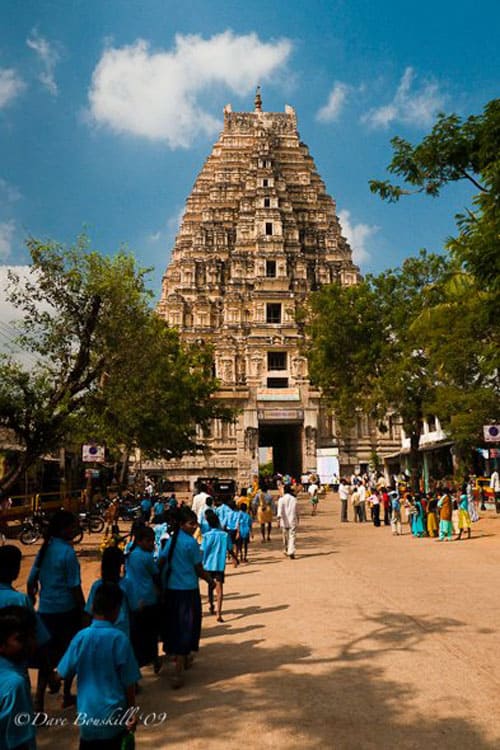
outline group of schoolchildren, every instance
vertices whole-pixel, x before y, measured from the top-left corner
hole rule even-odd
[[[185,670],[191,666],[200,641],[202,613],[199,579],[207,581],[210,612],[222,623],[223,586],[227,558],[232,559],[235,566],[247,560],[253,521],[244,502],[216,503],[203,491],[194,497],[192,509],[185,505],[151,506],[152,522],[148,524],[146,507],[142,519],[133,524],[130,541],[123,552],[118,546],[105,547],[102,554],[101,577],[93,583],[86,603],[81,585],[80,566],[72,544],[76,523],[74,515],[62,509],[53,516],[28,578],[27,595],[17,591],[13,585],[20,572],[21,551],[13,545],[0,547],[0,748],[7,750],[31,750],[36,747],[34,722],[17,721],[16,716],[43,712],[46,689],[55,694],[62,689],[62,708],[77,705],[78,714],[93,718],[80,724],[80,749],[85,750],[119,750],[135,729],[135,700],[142,667],[150,664],[157,675],[163,666],[157,645],[162,641],[164,654],[174,663],[172,687],[181,687]],[[33,706],[27,668],[38,668],[38,678]],[[109,721],[119,710],[124,717],[123,722]],[[78,680],[76,697],[71,691],[75,675]]]

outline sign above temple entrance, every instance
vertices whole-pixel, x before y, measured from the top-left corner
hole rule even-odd
[[[304,413],[303,409],[268,409],[270,410],[259,409],[257,412],[259,422],[296,422],[303,421],[304,417]]]

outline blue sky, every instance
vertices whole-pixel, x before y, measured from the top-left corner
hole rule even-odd
[[[430,129],[436,112],[479,113],[488,100],[498,96],[499,66],[498,39],[500,4],[481,0],[473,7],[465,0],[408,2],[349,0],[203,2],[199,0],[24,0],[0,3],[0,282],[7,265],[23,265],[29,261],[23,242],[27,235],[70,243],[84,229],[96,248],[111,254],[125,243],[145,266],[155,266],[150,285],[157,291],[169,258],[180,213],[194,181],[221,129],[223,106],[230,102],[235,110],[252,110],[256,83],[261,85],[264,110],[282,111],[287,103],[296,108],[301,139],[307,143],[329,192],[336,201],[341,221],[363,272],[376,272],[397,264],[423,247],[438,251],[454,229],[453,215],[469,202],[470,192],[464,185],[448,189],[440,200],[414,198],[389,206],[368,191],[369,178],[383,178],[391,156],[390,139],[397,134],[416,142]]]

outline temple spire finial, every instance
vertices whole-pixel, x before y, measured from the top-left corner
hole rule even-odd
[[[262,107],[261,88],[259,84],[256,89],[255,102],[255,112],[260,112],[262,111]]]

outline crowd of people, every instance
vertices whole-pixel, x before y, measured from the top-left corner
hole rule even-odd
[[[305,493],[313,516],[317,513],[321,490],[317,476],[302,477],[300,483],[287,476],[279,478],[277,493],[255,483],[230,498],[212,497],[209,487],[200,484],[190,503],[179,503],[174,494],[155,497],[153,489],[142,497],[139,517],[133,523],[128,540],[118,534],[118,499],[111,503],[99,578],[92,584],[86,601],[81,584],[80,565],[72,543],[77,518],[67,510],[58,511],[52,518],[27,580],[27,596],[13,587],[21,569],[21,550],[13,545],[0,546],[0,748],[23,750],[35,747],[35,725],[28,723],[17,725],[12,717],[44,710],[46,691],[60,692],[63,709],[76,704],[78,712],[94,719],[80,725],[80,749],[119,748],[136,726],[136,697],[143,667],[150,666],[156,675],[169,663],[172,688],[180,687],[199,647],[202,617],[201,580],[207,584],[208,613],[222,623],[226,563],[236,567],[250,562],[250,544],[257,537],[264,546],[270,542],[275,518],[280,529],[284,556],[293,561],[296,556],[296,536],[299,519],[297,496],[300,490]],[[372,523],[375,527],[390,526],[393,534],[400,535],[406,520],[414,537],[433,537],[441,541],[469,536],[478,515],[471,482],[466,481],[458,492],[442,486],[432,493],[413,494],[401,488],[388,488],[376,477],[354,475],[333,480],[340,500],[341,522]],[[31,696],[27,667],[37,668],[38,676],[34,705]],[[106,718],[121,709],[124,720],[106,723]],[[72,691],[75,675],[78,679],[76,696]]]
[[[208,586],[208,613],[223,623],[223,590],[227,560],[235,566],[247,563],[254,527],[259,527],[261,543],[270,543],[273,520],[276,515],[282,532],[285,555],[290,559],[295,559],[295,534],[298,518],[296,497],[290,484],[283,486],[277,504],[268,489],[250,488],[225,502],[210,496],[202,485],[190,504],[178,503],[174,495],[165,499],[145,494],[140,504],[141,516],[133,522],[128,542],[118,533],[118,499],[110,503],[107,518],[106,543],[102,547],[101,576],[92,584],[86,601],[81,584],[80,565],[72,543],[78,519],[70,512],[62,509],[53,515],[28,577],[26,595],[16,590],[14,585],[20,571],[22,555],[18,547],[8,544],[0,547],[0,748],[7,750],[30,750],[36,746],[36,725],[31,722],[15,722],[15,716],[44,712],[46,690],[56,694],[62,688],[61,707],[65,709],[76,704],[79,715],[91,717],[91,721],[79,723],[81,750],[118,750],[136,728],[136,699],[142,668],[149,665],[157,675],[165,662],[173,664],[171,683],[175,689],[183,684],[185,670],[190,668],[200,643],[202,615],[200,580]],[[27,667],[39,669],[33,704]],[[72,692],[75,675],[77,679],[77,695]],[[124,721],[115,719],[120,710]]]
[[[341,505],[341,522],[349,522],[349,508],[351,508],[353,521],[361,523],[371,521],[376,528],[382,525],[391,526],[393,535],[402,535],[402,523],[406,520],[414,537],[426,537],[436,538],[440,541],[450,541],[455,533],[458,540],[462,539],[465,531],[470,539],[472,526],[479,518],[472,482],[466,477],[460,489],[437,485],[433,491],[428,493],[413,493],[404,488],[391,489],[386,487],[382,478],[354,475],[349,478],[342,477],[339,482],[338,492]]]

